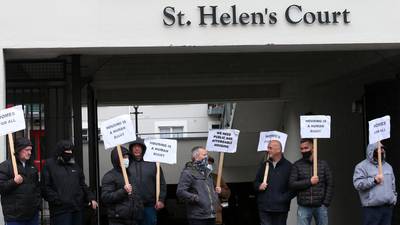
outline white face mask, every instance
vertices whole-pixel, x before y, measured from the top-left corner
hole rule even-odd
[[[128,168],[129,166],[129,158],[124,158],[123,160],[123,164],[125,168]]]
[[[209,169],[212,171],[213,171],[213,167],[212,164],[208,164],[207,167]]]

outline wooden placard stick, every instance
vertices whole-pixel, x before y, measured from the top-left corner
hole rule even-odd
[[[267,157],[265,169],[263,181],[263,183],[267,184],[268,179],[269,167],[269,159],[270,157],[268,153],[267,156]]]
[[[121,147],[120,145],[117,145],[117,150],[119,158],[120,164],[120,165],[122,172],[125,184],[126,186],[127,184],[128,186],[129,182],[127,174],[126,169],[123,162],[123,157]]]
[[[18,175],[18,171],[16,162],[14,146],[13,136],[12,133],[9,133],[8,136],[10,149],[10,153],[12,161],[13,170],[14,174],[14,177]]]
[[[317,144],[317,140],[315,137],[313,140],[313,176],[318,176],[318,169],[317,158],[318,160],[317,154],[318,148]]]
[[[219,162],[218,171],[217,178],[217,182],[216,187],[220,187],[221,185],[221,181],[223,166],[224,156],[224,152],[222,152],[220,153]]]
[[[379,175],[383,175],[382,166],[382,159],[381,154],[382,150],[381,146],[382,146],[380,141],[378,141],[378,153],[377,151],[378,157],[378,173]]]
[[[159,200],[160,194],[160,162],[156,162],[156,204]]]

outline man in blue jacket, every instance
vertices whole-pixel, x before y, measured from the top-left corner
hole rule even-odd
[[[391,165],[385,161],[385,152],[383,147],[382,150],[382,167],[383,175],[378,175],[378,143],[368,145],[366,155],[367,153],[367,158],[358,164],[355,168],[353,179],[354,186],[359,194],[363,210],[362,214],[363,216],[363,225],[390,225],[391,221],[393,208],[397,201],[397,197],[394,174]]]
[[[289,161],[284,158],[282,151],[282,146],[280,142],[275,140],[271,140],[268,145],[268,150],[265,154],[269,155],[269,160],[264,160],[260,163],[254,183],[254,187],[258,194],[257,199],[260,221],[260,225],[286,225],[291,200],[295,195],[289,191],[289,178],[292,165]],[[267,182],[263,184],[263,179],[267,162],[269,165],[269,169]]]

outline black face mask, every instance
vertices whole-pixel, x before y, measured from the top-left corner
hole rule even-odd
[[[73,155],[72,153],[67,153],[63,152],[61,156],[64,161],[64,162],[68,162],[72,159]]]
[[[303,157],[303,158],[308,159],[309,159],[312,154],[312,152],[310,151],[306,151],[308,152],[303,152],[301,153]]]

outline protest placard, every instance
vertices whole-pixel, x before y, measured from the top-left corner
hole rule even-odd
[[[380,141],[386,139],[390,138],[390,116],[386,116],[379,118],[369,121],[369,144],[378,143],[378,172],[381,176],[383,173],[382,168],[381,145]]]
[[[125,185],[129,184],[128,176],[127,175],[125,166],[123,164],[123,157],[121,149],[121,145],[135,140],[136,138],[133,128],[132,122],[130,116],[131,115],[122,115],[113,118],[106,121],[102,122],[101,127],[101,132],[103,139],[105,148],[107,149],[112,148],[116,146],[117,148],[120,164],[121,169],[124,177]]]
[[[235,153],[237,149],[237,144],[240,131],[239,130],[231,129],[217,129],[213,130],[210,130],[208,134],[207,145],[206,147],[208,151],[218,152],[231,153]]]
[[[284,152],[285,148],[285,146],[288,135],[284,133],[277,131],[268,131],[264,132],[260,132],[259,142],[258,147],[258,151],[267,151],[268,145],[271,140],[276,140],[280,142],[282,147],[282,152]]]
[[[12,133],[25,129],[25,121],[23,107],[20,105],[13,107],[1,110],[0,111],[0,135],[8,135],[9,144],[10,148],[10,154],[13,168],[14,176],[18,175],[18,173],[15,156],[14,151],[15,153],[14,146],[14,142]]]
[[[317,177],[318,171],[317,161],[318,145],[317,147],[318,142],[317,139],[320,138],[330,138],[331,134],[331,117],[326,115],[309,115],[307,116],[300,116],[300,126],[301,138],[312,138],[313,140],[313,175]]]

